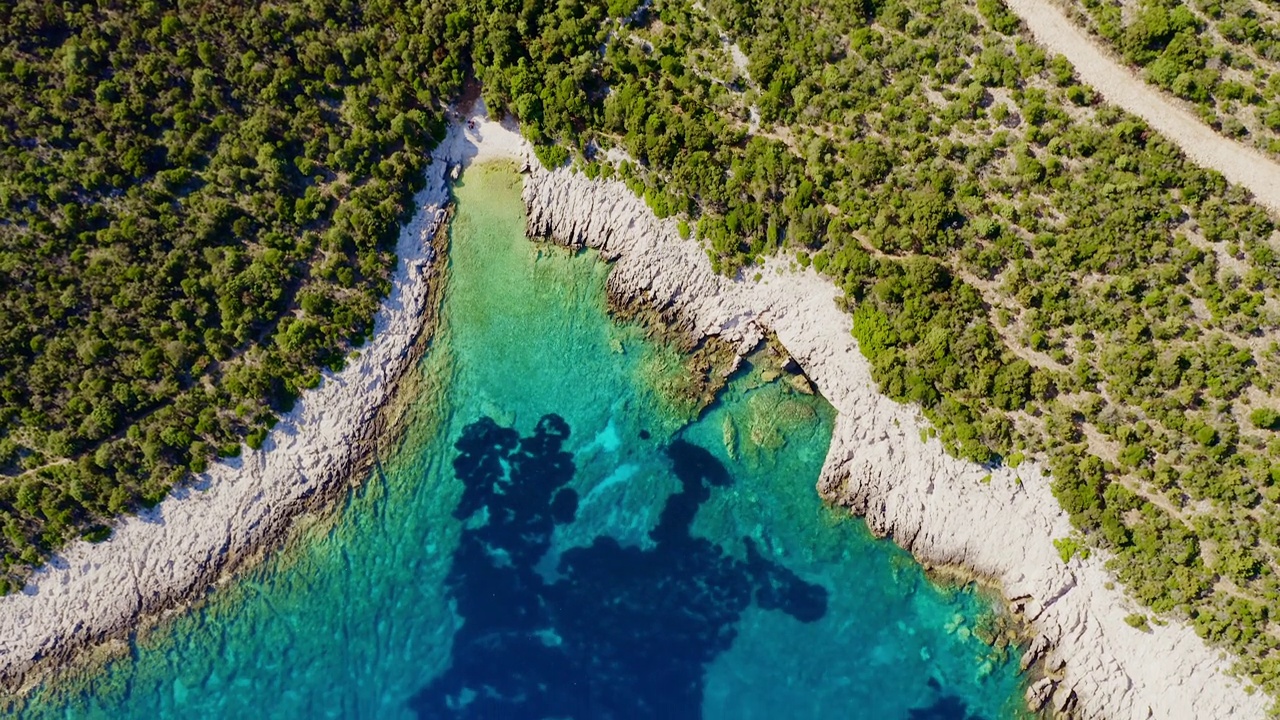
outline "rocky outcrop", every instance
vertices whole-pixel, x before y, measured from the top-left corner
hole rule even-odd
[[[717,335],[737,345],[744,352],[756,346],[764,337],[763,327],[730,303],[721,303],[722,278],[711,273],[705,254],[695,242],[666,242],[669,228],[620,184],[608,183],[594,184],[581,177],[565,173],[550,173],[535,164],[527,173],[524,194],[528,216],[528,235],[575,247],[590,247],[600,251],[603,257],[616,263],[606,286],[612,303],[624,306],[646,304],[659,312],[669,323],[696,336]],[[584,194],[575,193],[577,189],[589,190]]]
[[[760,280],[718,277],[697,242],[680,239],[674,222],[658,220],[621,182],[592,181],[566,170],[548,171],[535,167],[527,174],[524,192],[531,235],[571,245],[595,247],[615,263],[607,286],[617,302],[648,302],[694,334],[721,336],[746,350],[772,331],[840,414],[818,488],[825,498],[863,516],[877,534],[889,536],[926,564],[959,565],[992,580],[1034,628],[1030,660],[1042,661],[1050,673],[1029,688],[1029,702],[1064,714],[1088,718],[1251,718],[1264,716],[1268,699],[1246,693],[1241,683],[1227,675],[1227,663],[1179,621],[1141,632],[1123,619],[1138,608],[1112,585],[1100,556],[1063,563],[1052,541],[1070,534],[1069,521],[1053,497],[1047,480],[1035,463],[993,469],[956,459],[921,434],[926,425],[916,411],[879,394],[851,332],[851,318],[836,306],[837,288],[811,271],[797,271],[774,259],[763,267]]]
[[[426,188],[415,197],[417,213],[401,233],[397,248],[399,260],[390,295],[376,317],[374,339],[338,373],[327,372],[319,389],[306,392],[293,411],[282,417],[261,449],[215,465],[154,508],[119,522],[110,540],[99,544],[75,543],[34,574],[22,592],[0,599],[0,689],[16,693],[48,671],[66,665],[86,649],[129,634],[140,622],[203,594],[219,577],[282,540],[297,515],[326,505],[349,488],[348,480],[370,459],[369,448],[379,430],[379,411],[392,396],[397,380],[409,365],[429,311],[429,287],[435,272],[433,240],[444,219],[448,192],[444,180],[445,156],[430,165]]]

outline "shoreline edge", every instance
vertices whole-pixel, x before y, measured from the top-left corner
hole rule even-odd
[[[863,517],[875,535],[891,537],[926,566],[958,566],[993,582],[1013,611],[1029,622],[1033,635],[1022,666],[1038,663],[1048,671],[1027,689],[1030,709],[1085,718],[1155,718],[1264,717],[1270,699],[1229,676],[1229,664],[1180,620],[1140,632],[1123,619],[1139,607],[1111,582],[1101,553],[1063,563],[1051,541],[1072,531],[1037,463],[991,469],[946,455],[939,442],[922,440],[920,413],[879,394],[851,332],[851,318],[835,305],[839,289],[810,269],[798,271],[777,257],[766,262],[759,280],[716,276],[698,241],[680,239],[674,220],[660,220],[620,182],[592,180],[566,169],[544,170],[513,126],[487,120],[480,109],[466,124],[458,117],[427,168],[427,186],[414,197],[416,213],[399,235],[393,289],[376,316],[374,338],[340,373],[325,372],[322,387],[304,393],[294,410],[283,416],[261,449],[214,465],[156,507],[117,523],[112,539],[98,545],[76,542],[35,573],[22,592],[0,600],[0,688],[19,695],[47,674],[195,596],[289,530],[297,516],[344,491],[366,452],[380,409],[391,397],[425,326],[432,281],[440,276],[431,244],[449,201],[449,168],[489,159],[513,159],[523,171],[529,236],[575,247],[593,247],[612,263],[607,290],[617,301],[650,305],[695,337],[719,336],[744,353],[773,333],[839,414],[817,489],[825,500]]]

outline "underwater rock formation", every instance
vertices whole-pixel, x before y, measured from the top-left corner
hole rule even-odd
[[[571,429],[560,416],[548,414],[526,438],[486,417],[468,426],[456,445],[455,474],[466,485],[454,516],[466,523],[446,582],[463,623],[454,640],[451,667],[412,699],[409,706],[422,718],[701,718],[706,666],[733,644],[740,615],[754,603],[764,609],[784,612],[803,622],[817,621],[826,613],[828,592],[761,556],[748,538],[746,561],[731,556],[718,546],[689,532],[699,508],[711,497],[712,489],[733,483],[727,469],[707,450],[677,438],[665,450],[682,488],[667,499],[647,547],[624,546],[612,537],[597,537],[590,545],[564,551],[553,573],[545,573],[538,565],[551,548],[554,528],[574,521],[579,497],[568,485],[576,472],[572,456],[561,448]]]

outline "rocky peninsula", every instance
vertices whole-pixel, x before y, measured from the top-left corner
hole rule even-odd
[[[326,372],[321,387],[308,392],[276,425],[260,450],[245,450],[241,456],[212,466],[157,506],[118,523],[110,540],[99,544],[78,541],[33,575],[22,591],[0,599],[0,688],[12,693],[22,692],[50,671],[64,667],[91,649],[127,636],[138,624],[201,596],[220,579],[280,543],[300,515],[329,506],[372,459],[373,444],[383,423],[379,413],[394,395],[397,382],[416,356],[414,351],[434,312],[431,290],[439,271],[436,249],[449,201],[449,174],[461,164],[492,154],[509,157],[519,137],[509,132],[485,142],[459,119],[432,157],[424,189],[415,196],[415,213],[397,240],[398,263],[390,293],[376,317],[374,337],[337,372]]]
[[[839,289],[810,269],[801,271],[776,258],[764,267],[759,278],[717,276],[696,240],[681,240],[675,221],[661,221],[619,181],[594,181],[565,169],[547,171],[533,164],[524,191],[531,235],[573,246],[594,247],[615,264],[607,286],[616,303],[648,303],[695,336],[717,336],[747,350],[772,332],[839,414],[819,485],[823,497],[864,517],[874,533],[891,537],[927,566],[957,566],[998,586],[1012,609],[1028,621],[1034,634],[1023,665],[1038,664],[1046,672],[1027,691],[1030,707],[1083,718],[1261,718],[1270,700],[1229,675],[1230,663],[1181,622],[1135,630],[1124,618],[1141,609],[1114,584],[1098,554],[1064,564],[1052,540],[1069,536],[1073,528],[1052,494],[1047,477],[1035,463],[993,469],[947,455],[939,441],[922,439],[927,425],[918,412],[879,393],[851,332],[852,318],[835,304]]]
[[[874,532],[890,536],[927,565],[959,566],[993,582],[1035,630],[1024,664],[1038,663],[1047,672],[1028,691],[1030,705],[1086,718],[1190,718],[1263,717],[1269,700],[1228,676],[1228,662],[1179,621],[1138,631],[1124,621],[1137,607],[1112,584],[1100,556],[1062,563],[1052,540],[1070,535],[1070,524],[1050,492],[1048,480],[1034,464],[992,469],[947,456],[938,441],[926,441],[919,413],[879,394],[850,331],[851,318],[835,304],[839,289],[810,270],[799,271],[778,258],[765,265],[759,278],[717,276],[697,241],[681,239],[674,221],[660,221],[620,182],[590,180],[567,169],[544,170],[514,130],[478,117],[456,124],[429,167],[427,187],[414,199],[419,210],[400,236],[393,291],[378,315],[374,340],[340,372],[332,373],[275,427],[263,449],[214,467],[152,510],[119,523],[111,540],[101,544],[77,543],[32,578],[22,593],[0,599],[0,684],[15,692],[94,647],[125,636],[140,622],[202,595],[215,581],[281,539],[298,515],[339,497],[367,457],[381,407],[390,399],[430,314],[430,288],[438,270],[431,244],[447,204],[450,169],[475,159],[508,158],[523,166],[530,235],[573,246],[591,246],[615,263],[607,288],[616,302],[647,304],[694,337],[717,336],[745,352],[773,333],[840,414],[818,490],[829,500],[865,517]]]

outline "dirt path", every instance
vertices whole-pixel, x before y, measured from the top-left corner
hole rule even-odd
[[[1219,135],[1179,102],[1147,84],[1130,70],[1108,56],[1104,49],[1081,28],[1071,22],[1051,0],[1006,0],[1008,7],[1022,19],[1038,42],[1051,51],[1065,56],[1074,66],[1080,78],[1104,95],[1107,100],[1140,117],[1179,146],[1194,162],[1222,173],[1228,180],[1249,189],[1261,204],[1276,212],[1280,212],[1280,166],[1249,147]]]

